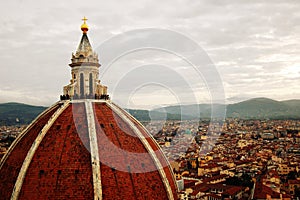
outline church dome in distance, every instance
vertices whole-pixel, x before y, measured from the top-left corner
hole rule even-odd
[[[83,34],[76,52],[72,55],[70,67],[72,77],[69,84],[64,86],[60,101],[51,106],[42,113],[17,137],[0,163],[0,199],[6,200],[29,199],[79,199],[112,200],[152,199],[156,200],[177,199],[177,186],[169,163],[156,142],[141,123],[124,110],[111,101],[107,92],[107,87],[98,80],[100,66],[98,56],[93,50],[87,36],[88,27],[84,18],[84,23],[81,27]]]

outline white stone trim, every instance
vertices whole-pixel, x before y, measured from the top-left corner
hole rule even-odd
[[[168,162],[168,167],[172,175],[172,178],[175,184],[177,182],[175,178],[175,176],[173,170],[170,165],[168,160],[164,153],[162,151],[159,145],[153,137],[148,131],[141,123],[140,121],[139,121],[129,113],[125,110],[122,110],[125,114],[126,115],[139,124],[145,132],[147,132],[149,136],[150,137],[152,138],[154,142],[157,147],[161,152],[164,159],[167,164]],[[113,105],[120,109],[122,109],[119,106],[112,102]],[[177,192],[179,191],[177,187],[176,190],[177,188]]]
[[[71,101],[65,101],[63,105],[54,113],[40,132],[39,134],[33,143],[29,151],[28,152],[26,157],[23,163],[16,181],[15,184],[11,197],[11,200],[17,200],[20,192],[29,166],[35,153],[43,139],[46,134],[53,124],[61,114],[68,106],[70,102]]]
[[[174,200],[174,198],[170,184],[163,169],[163,167],[160,162],[155,153],[146,139],[140,131],[135,125],[122,111],[122,110],[113,104],[109,102],[106,102],[109,107],[120,116],[123,120],[129,124],[132,129],[142,142],[145,147],[151,156],[163,181],[167,194],[169,200]]]
[[[0,163],[0,170],[7,159],[14,148],[21,139],[26,135],[28,131],[37,121],[41,116],[49,112],[54,109],[55,106],[61,102],[58,102],[53,105],[45,110],[41,113],[27,126],[13,142],[10,146],[8,150],[1,160]]]
[[[101,178],[100,163],[98,147],[96,131],[95,122],[94,112],[92,102],[94,101],[89,100],[85,100],[85,104],[87,119],[88,127],[89,139],[90,143],[91,159],[92,168],[93,176],[94,197],[94,200],[102,200],[102,189]]]
[[[70,103],[85,103],[86,101],[90,102],[94,102],[92,103],[97,102],[104,103],[108,101],[109,100],[99,99],[74,99],[70,101],[72,102]]]

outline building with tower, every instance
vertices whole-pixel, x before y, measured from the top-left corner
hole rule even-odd
[[[108,98],[106,86],[102,85],[98,79],[100,65],[97,54],[93,51],[87,35],[88,28],[85,17],[81,27],[82,37],[76,52],[72,55],[71,64],[71,79],[70,84],[64,87],[61,100],[40,114],[18,137],[11,146],[7,153],[2,159],[0,165],[0,194],[2,200],[33,199],[92,199],[96,200],[157,199],[177,199],[177,188],[173,173],[167,160],[156,142],[143,126],[137,120],[124,110],[115,104]]]
[[[82,24],[81,29],[83,33],[82,37],[76,52],[72,54],[71,64],[68,65],[71,67],[71,77],[70,84],[64,87],[63,92],[65,97],[73,99],[94,98],[99,99],[108,98],[107,93],[107,87],[100,84],[100,80],[98,80],[99,74],[99,68],[100,66],[98,56],[93,50],[88,38],[87,34],[88,30],[88,26],[86,23],[87,18],[83,18],[84,23]]]

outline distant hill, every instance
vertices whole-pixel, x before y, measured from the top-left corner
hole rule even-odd
[[[211,116],[211,110],[212,106],[217,110],[226,108],[226,117],[229,118],[256,119],[300,119],[300,100],[296,100],[278,101],[266,98],[256,98],[237,103],[227,105],[213,104],[215,105],[205,104],[177,105],[164,107],[157,109],[151,110],[125,109],[137,119],[142,121],[167,119],[172,120],[199,119],[209,119]],[[29,105],[17,103],[5,103],[0,105],[0,125],[5,125],[28,124],[39,114],[46,109],[46,107]]]
[[[227,105],[227,117],[232,117],[248,119],[300,119],[300,100],[277,101],[271,99],[265,98],[256,98],[234,104]]]
[[[217,104],[211,105],[209,104],[190,104],[192,105],[187,105],[169,106],[157,109],[152,110],[151,112],[171,113],[171,114],[181,116],[181,119],[185,120],[186,119],[196,119],[203,118],[207,119],[211,118],[211,112],[212,106],[213,106],[216,111],[221,111],[223,110],[224,111],[226,106],[225,105]],[[216,117],[220,117],[220,115],[216,112],[214,116]],[[220,113],[224,113],[225,112],[220,112]]]
[[[289,100],[283,101],[282,102],[287,105],[290,106],[298,108],[300,108],[300,100],[294,99],[293,100]]]
[[[181,115],[176,113],[167,113],[156,111],[143,110],[129,109],[124,109],[132,115],[137,119],[141,121],[158,120],[162,120],[167,119],[172,120],[176,120],[181,118]],[[189,119],[193,117],[190,116],[187,116]]]
[[[153,111],[165,113],[169,113],[180,116],[182,113],[182,119],[187,119],[194,118],[192,119],[203,118],[211,118],[211,110],[212,106],[217,110],[224,110],[226,106],[226,117],[229,118],[255,119],[300,119],[300,100],[296,100],[278,101],[266,98],[256,98],[233,104],[225,105],[216,104],[212,105],[208,104],[197,104],[189,105],[173,106],[169,106],[153,110]],[[219,116],[215,114],[214,116]]]
[[[4,104],[0,104],[0,125],[11,125],[24,124],[28,124],[42,112],[46,109],[46,107],[38,106],[34,106],[25,104],[17,103],[2,103]]]

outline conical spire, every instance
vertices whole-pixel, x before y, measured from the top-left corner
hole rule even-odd
[[[68,65],[72,68],[71,73],[72,80],[70,80],[70,84],[64,87],[63,91],[62,99],[69,98],[73,99],[84,98],[108,99],[107,91],[107,87],[101,84],[99,78],[98,80],[99,74],[99,68],[100,66],[98,56],[96,52],[94,52],[87,36],[88,26],[86,23],[86,18],[81,19],[85,22],[81,26],[82,33],[82,37],[75,53],[72,54],[71,63]]]
[[[76,55],[82,55],[86,57],[87,56],[92,54],[93,52],[92,47],[89,41],[88,37],[86,33],[83,33],[82,37],[76,52]]]
[[[82,20],[85,22],[81,25],[81,31],[82,29],[83,33],[81,40],[77,49],[76,54],[77,56],[81,55],[85,57],[91,55],[93,52],[92,47],[89,41],[87,34],[88,29],[88,25],[86,23],[87,19],[85,16]]]
[[[87,33],[89,29],[88,25],[86,23],[87,18],[85,17],[82,19],[84,22],[81,26],[82,33],[82,37],[79,44],[77,49],[75,53],[73,53],[70,66],[72,67],[77,66],[83,66],[90,65],[99,67],[100,65],[99,63],[98,56],[93,50],[88,38]]]

